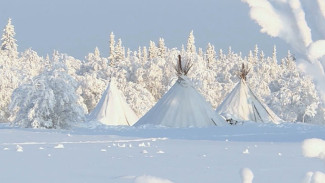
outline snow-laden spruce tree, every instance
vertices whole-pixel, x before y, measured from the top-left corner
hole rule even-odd
[[[158,47],[158,55],[159,57],[164,58],[166,54],[166,50],[165,43],[163,38],[159,38]]]
[[[142,61],[141,59],[142,63],[141,61],[142,65],[144,65],[142,64],[148,61],[148,54],[147,49],[144,45],[142,52]]]
[[[115,36],[113,32],[112,31],[110,35],[109,48],[109,56],[108,58],[110,62],[110,65],[114,65],[116,55],[115,57]]]
[[[149,49],[149,59],[152,59],[158,57],[158,49],[155,44],[155,42],[151,41],[150,40]]]
[[[8,108],[8,106],[10,103],[11,99],[11,95],[15,88],[17,88],[21,81],[20,82],[21,77],[20,73],[16,66],[13,66],[14,62],[10,60],[8,56],[4,55],[1,54],[1,49],[0,52],[0,77],[1,75],[0,84],[0,88],[1,92],[0,93],[0,122],[8,122],[8,117],[10,116],[10,112]]]
[[[84,119],[84,113],[82,108],[78,103],[78,96],[75,94],[78,86],[77,82],[67,73],[67,69],[65,65],[61,63],[55,63],[52,68],[43,72],[39,75],[33,78],[30,82],[21,85],[12,93],[12,101],[9,107],[13,124],[21,127],[34,128],[67,128],[77,122],[82,122]]]
[[[11,22],[11,20],[9,17],[8,22],[3,31],[3,33],[1,39],[1,45],[0,50],[9,57],[11,58],[9,59],[14,59],[18,57],[18,54],[16,40],[14,37],[15,36],[15,32],[14,27]]]
[[[210,44],[212,43],[208,43],[206,50],[205,58],[207,61],[208,68],[209,66],[210,68],[210,64],[215,62],[216,57],[216,53],[214,48],[215,47]]]
[[[195,40],[193,32],[193,30],[192,30],[189,35],[187,43],[187,45],[186,49],[187,53],[192,54],[196,53]]]
[[[8,111],[8,106],[11,100],[11,95],[14,89],[21,83],[21,79],[24,78],[22,71],[20,68],[16,41],[14,37],[15,35],[14,27],[11,23],[11,19],[9,18],[8,23],[5,27],[1,38],[0,57],[0,77],[1,75],[0,84],[0,122],[8,122],[8,118],[10,114],[9,109]]]

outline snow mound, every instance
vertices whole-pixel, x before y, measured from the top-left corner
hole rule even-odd
[[[320,58],[325,55],[325,40],[319,40],[317,41],[316,41],[311,44],[310,45],[308,49],[308,54],[309,60],[310,58],[313,62],[314,61]]]
[[[64,147],[64,145],[62,144],[57,144],[57,145],[53,147],[56,149],[63,149]]]
[[[254,176],[253,172],[248,168],[243,168],[240,173],[241,173],[242,183],[252,183]]]
[[[314,157],[319,158],[325,160],[325,141],[321,139],[313,138],[312,139],[308,139],[304,140],[303,145],[302,143],[302,147],[303,155],[306,157]]]
[[[134,181],[134,183],[173,183],[173,182],[169,180],[156,177],[148,175],[144,175],[142,176],[136,177]]]
[[[19,145],[16,146],[16,151],[19,152],[23,152],[23,147]]]

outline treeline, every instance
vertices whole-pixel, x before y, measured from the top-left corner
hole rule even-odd
[[[74,124],[85,122],[85,117],[97,104],[111,77],[115,77],[118,83],[118,87],[124,94],[127,101],[139,117],[149,110],[173,84],[176,80],[175,66],[179,53],[185,59],[192,60],[193,66],[188,75],[192,80],[196,88],[201,92],[214,108],[218,106],[239,80],[238,72],[242,63],[248,64],[250,71],[247,82],[258,97],[262,100],[280,117],[285,121],[294,122],[323,123],[325,111],[312,80],[297,69],[294,56],[289,52],[285,58],[277,60],[276,47],[274,47],[272,56],[265,56],[263,51],[259,50],[257,46],[245,56],[233,52],[230,47],[226,52],[220,49],[217,53],[213,45],[209,43],[205,49],[195,47],[195,39],[192,31],[188,37],[188,42],[179,50],[175,48],[171,49],[167,48],[163,38],[159,38],[158,44],[150,40],[149,47],[140,47],[135,52],[125,48],[120,38],[116,41],[114,34],[110,33],[110,54],[108,58],[102,57],[97,46],[93,53],[89,53],[84,60],[79,60],[55,50],[51,56],[41,57],[35,51],[28,49],[21,53],[17,51],[14,28],[10,19],[5,27],[1,40],[0,59],[0,72],[1,76],[0,85],[0,121],[9,122],[24,127],[65,128]]]

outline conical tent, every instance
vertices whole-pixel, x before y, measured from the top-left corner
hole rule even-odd
[[[170,127],[205,127],[218,125],[220,126],[226,124],[225,120],[213,110],[211,106],[204,98],[192,85],[189,79],[186,74],[191,66],[187,63],[183,67],[180,61],[180,56],[179,58],[179,62],[176,69],[178,74],[178,79],[175,83],[165,95],[133,126],[150,125],[154,125]]]
[[[91,113],[89,114],[88,119],[90,121],[98,121],[104,124],[109,125],[125,125],[132,126],[138,119],[137,115],[134,112],[129,106],[124,98],[123,94],[120,92],[116,86],[115,81],[116,80],[112,79],[109,85],[103,94],[97,105]]]
[[[265,122],[269,122],[277,124],[283,121],[272,111],[272,110],[260,101],[245,82],[248,71],[247,69],[244,69],[244,65],[241,72],[240,71],[240,76],[241,80],[234,88],[226,97],[222,103],[217,107],[216,112],[224,116],[227,120],[246,121]]]

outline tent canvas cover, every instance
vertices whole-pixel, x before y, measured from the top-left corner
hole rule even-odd
[[[192,86],[192,82],[190,80],[186,75],[191,66],[188,63],[182,64],[179,55],[179,61],[176,70],[178,73],[178,79],[168,92],[164,94],[162,98],[135,124],[135,126],[146,125],[156,125],[161,126],[181,128],[192,127],[205,127],[218,125],[219,126],[226,124],[225,120],[218,114],[214,111],[212,107],[196,89]]]
[[[112,79],[109,85],[103,94],[97,105],[91,113],[89,114],[88,119],[90,121],[98,121],[104,124],[109,125],[125,125],[132,126],[138,119],[137,115],[134,112],[129,106],[126,101],[123,94],[122,94],[116,86],[115,80],[113,79]]]
[[[271,110],[271,109],[260,101],[255,95],[246,83],[243,77],[238,84],[234,88],[226,97],[222,103],[217,107],[216,112],[221,115],[228,119],[232,119],[238,121],[244,121],[267,122],[271,122],[277,124],[283,121]]]

